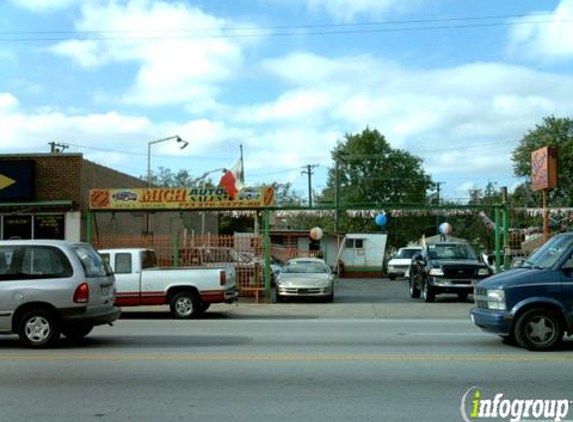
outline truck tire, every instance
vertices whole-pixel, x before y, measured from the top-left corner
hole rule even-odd
[[[396,274],[389,274],[389,279],[391,280],[395,280],[397,276]]]
[[[170,302],[170,310],[173,317],[179,319],[184,319],[195,318],[203,313],[203,308],[197,295],[191,292],[179,292],[173,296]]]
[[[430,303],[435,301],[435,293],[434,288],[426,281],[428,280],[424,280],[424,282],[422,292],[422,300],[427,303]]]
[[[21,342],[28,347],[33,348],[40,348],[49,346],[59,339],[60,333],[57,324],[57,318],[53,313],[46,309],[30,310],[24,315],[19,322],[18,329],[18,334]]]
[[[412,277],[410,277],[409,280],[409,292],[410,298],[412,298],[416,299],[420,297],[420,290],[414,281]]]
[[[516,342],[519,346],[530,350],[541,351],[550,350],[556,347],[563,337],[563,329],[560,317],[555,311],[545,308],[534,308],[523,313],[517,320],[514,327],[514,334]]]

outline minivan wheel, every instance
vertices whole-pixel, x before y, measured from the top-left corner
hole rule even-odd
[[[514,331],[515,339],[519,346],[532,350],[540,351],[553,349],[561,340],[563,336],[563,328],[558,314],[551,309],[539,308],[535,308],[525,312],[520,316],[516,322]]]
[[[62,333],[68,340],[73,341],[77,341],[82,339],[86,337],[92,330],[94,326],[88,325],[86,326],[66,327],[62,328]]]
[[[203,311],[201,305],[200,301],[196,295],[190,292],[181,292],[174,295],[170,302],[170,310],[172,314],[176,318],[181,319],[194,318],[202,314]]]
[[[23,343],[28,347],[35,348],[47,347],[56,341],[60,335],[55,316],[49,310],[33,310],[28,312],[21,318],[18,328],[18,334],[21,341]]]

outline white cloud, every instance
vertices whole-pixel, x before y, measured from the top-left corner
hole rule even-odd
[[[268,3],[283,3],[291,8],[293,4],[300,4],[312,13],[321,15],[325,13],[329,15],[337,21],[348,22],[359,18],[368,17],[368,18],[385,16],[389,14],[401,14],[416,9],[428,0],[410,0],[406,1],[400,0],[261,0]]]
[[[144,0],[132,0],[124,3],[111,3],[106,6],[86,4],[82,9],[82,19],[76,23],[76,31],[102,31],[100,39],[63,41],[54,46],[50,51],[69,58],[85,68],[93,68],[120,63],[133,63],[140,66],[133,84],[125,93],[122,99],[125,103],[151,106],[178,103],[193,103],[195,112],[211,108],[218,93],[218,84],[233,78],[243,64],[242,45],[224,37],[224,30],[233,24],[206,14],[200,10],[178,3]]]
[[[8,112],[15,109],[18,105],[19,104],[18,99],[11,94],[7,93],[0,93],[0,112]]]
[[[510,31],[510,40],[507,49],[509,54],[514,57],[545,62],[555,62],[573,59],[573,26],[570,19],[573,14],[573,0],[562,0],[551,16],[538,15],[532,15],[515,20],[515,24]],[[527,23],[536,21],[539,23]]]
[[[346,132],[358,133],[368,126],[377,128],[394,147],[406,149],[423,158],[426,170],[433,174],[476,174],[484,176],[503,173],[510,177],[512,173],[511,153],[524,133],[550,114],[560,116],[573,114],[573,105],[569,99],[573,96],[573,78],[500,63],[472,63],[454,67],[431,70],[412,69],[395,63],[366,56],[354,56],[328,58],[306,53],[294,53],[284,57],[265,61],[260,65],[266,72],[287,82],[291,88],[273,101],[239,109],[234,117],[238,121],[258,123],[272,123],[275,131],[280,132],[280,128],[288,129],[295,122],[301,130],[307,130],[313,146],[325,153],[331,151],[335,139],[341,139]],[[289,143],[290,156],[283,158],[292,164],[295,148],[308,149],[310,143]],[[316,135],[322,128],[338,134],[328,139]],[[299,134],[297,139],[304,139],[305,135]]]

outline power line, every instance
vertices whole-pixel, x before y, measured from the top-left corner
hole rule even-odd
[[[434,30],[479,28],[554,23],[554,19],[522,19],[530,17],[554,16],[548,12],[548,14],[516,15],[434,19],[401,21],[364,22],[349,24],[329,24],[256,27],[243,27],[212,29],[184,29],[180,30],[164,29],[130,31],[126,30],[76,31],[8,31],[0,32],[0,41],[24,42],[29,41],[62,41],[79,38],[83,40],[103,41],[144,40],[163,40],[217,38],[241,38],[313,35],[359,34],[372,33],[426,31]],[[487,22],[493,19],[512,19],[520,20],[507,20],[500,22]],[[565,19],[561,18],[560,23],[573,22],[573,19]],[[35,35],[37,36],[15,37],[22,35]],[[211,31],[212,33],[201,33],[201,31]],[[447,22],[469,22],[467,23],[449,23]],[[398,28],[394,25],[403,25]],[[474,22],[481,20],[486,22]],[[381,28],[375,26],[387,26]]]
[[[389,25],[404,24],[419,24],[470,21],[486,20],[514,19],[553,16],[553,12],[536,12],[527,14],[488,15],[480,16],[450,17],[424,19],[392,20],[361,22],[335,23],[312,24],[300,25],[280,25],[258,26],[254,29],[252,25],[248,26],[233,26],[232,29],[237,30],[256,30],[299,29],[328,28],[340,28],[362,26]],[[215,31],[220,32],[226,28],[199,27],[191,29],[146,29],[134,31],[135,30],[88,30],[84,31],[74,30],[58,30],[16,31],[0,31],[0,35],[45,34],[65,34],[69,35],[80,34],[88,35],[95,34],[103,34],[107,33],[114,34],[145,33],[175,33],[197,31]]]

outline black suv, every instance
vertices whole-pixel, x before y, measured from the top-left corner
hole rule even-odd
[[[472,247],[466,242],[437,242],[427,244],[420,253],[413,256],[409,274],[409,290],[411,298],[421,298],[426,302],[434,302],[436,294],[445,293],[457,293],[460,300],[465,300],[468,294],[472,293],[475,284],[491,274],[489,267],[479,259]]]

